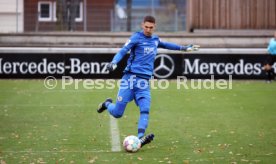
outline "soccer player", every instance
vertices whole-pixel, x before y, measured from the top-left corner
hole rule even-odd
[[[155,18],[151,16],[145,16],[142,25],[142,31],[134,33],[130,38],[120,50],[114,57],[110,64],[109,62],[108,69],[113,72],[116,69],[117,65],[126,54],[130,51],[130,55],[127,62],[122,79],[118,93],[116,103],[112,103],[112,99],[108,98],[102,103],[100,103],[97,112],[101,113],[107,109],[110,114],[115,118],[119,118],[123,116],[125,109],[127,105],[130,101],[135,100],[136,105],[139,106],[140,112],[140,117],[138,123],[138,137],[140,140],[142,146],[151,142],[154,138],[154,134],[145,135],[145,131],[148,126],[151,98],[149,85],[149,81],[152,77],[154,66],[154,60],[157,53],[157,48],[162,48],[171,50],[188,51],[195,51],[199,49],[199,45],[193,45],[183,46],[172,43],[166,42],[161,41],[157,35],[152,35],[156,27]]]
[[[276,49],[276,32],[275,30],[274,37],[273,39],[272,37],[267,48],[267,50],[270,55],[268,56],[266,61],[265,62],[263,69],[265,70],[267,77],[267,83],[270,83],[274,78],[274,69],[272,68],[272,64],[273,65],[275,61]]]

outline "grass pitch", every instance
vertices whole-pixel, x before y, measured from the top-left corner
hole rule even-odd
[[[153,132],[156,136],[155,140],[150,144],[144,147],[136,153],[127,153],[123,150],[118,152],[111,152],[110,118],[107,112],[99,115],[95,110],[98,104],[107,97],[115,98],[118,90],[100,90],[69,87],[61,90],[60,81],[56,89],[50,90],[45,88],[42,80],[0,80],[0,163],[106,163],[197,163],[231,163],[235,164],[242,163],[272,163],[276,161],[276,83],[267,84],[262,81],[234,81],[232,88],[223,90],[215,89],[177,89],[175,80],[170,82],[170,86],[167,90],[158,89],[152,90],[152,102],[148,132]],[[136,134],[139,111],[132,101],[127,107],[124,117],[117,121],[121,142],[128,134]]]

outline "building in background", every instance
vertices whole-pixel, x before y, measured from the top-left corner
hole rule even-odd
[[[114,6],[114,0],[58,0],[25,0],[24,7],[24,19],[25,17],[24,25],[25,31],[110,31],[110,13]]]
[[[158,25],[157,31],[168,32],[173,32],[186,31],[191,32],[197,30],[222,30],[220,29],[229,30],[243,29],[258,30],[271,30],[276,29],[276,0],[0,0],[0,17],[1,23],[0,32],[29,32],[52,31],[78,31],[91,32],[96,31],[116,32],[135,31],[140,30],[140,23],[145,15],[152,15],[156,17]]]
[[[25,0],[24,3],[24,27],[25,31],[109,31],[113,32],[124,31],[135,31],[140,29],[140,23],[145,15],[151,15],[155,16],[159,24],[161,24],[157,30],[162,31],[185,31],[186,26],[185,24],[186,0],[172,0],[170,1],[160,0],[90,0]],[[128,20],[130,21],[129,30],[128,29]],[[126,4],[130,3],[130,7]]]
[[[214,30],[219,29],[235,30],[246,29],[260,30],[265,29],[276,30],[276,0],[187,0],[187,31],[192,31],[196,29],[210,29]]]
[[[1,21],[0,32],[3,33],[11,33],[22,32],[24,31],[23,26],[23,0],[1,0],[0,3],[0,23]]]
[[[157,31],[169,32],[176,31],[185,31],[186,27],[186,0],[129,0],[116,0],[116,8],[115,13],[112,18],[112,31],[136,31],[140,29],[140,25],[145,15],[151,15],[155,16],[158,24]],[[129,21],[131,23],[126,23]]]

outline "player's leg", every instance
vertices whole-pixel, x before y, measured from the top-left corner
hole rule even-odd
[[[273,64],[273,57],[270,55],[269,55],[266,60],[265,63],[264,67],[263,68],[266,74],[266,79],[267,83],[270,83],[272,79],[272,75],[273,77],[272,72],[272,67],[271,67]]]
[[[151,98],[150,94],[149,81],[144,79],[139,79],[138,83],[135,83],[138,85],[135,85],[135,101],[136,103],[139,107],[140,111],[140,115],[138,123],[138,138],[140,138],[141,144],[141,146],[143,146],[149,143],[153,140],[154,136],[154,134],[150,134],[145,136],[145,133],[148,126],[149,116],[150,108]]]
[[[132,84],[130,84],[129,80],[130,76],[128,75],[124,75],[120,84],[120,88],[118,93],[117,98],[116,104],[109,103],[107,104],[107,108],[110,114],[116,118],[119,118],[123,116],[124,112],[128,102],[132,101],[134,96]]]
[[[266,76],[266,79],[267,83],[270,83],[272,79],[272,69],[270,64],[265,64],[263,68],[265,72]]]
[[[266,74],[267,72],[267,81],[269,84],[272,80],[272,70],[270,69],[271,70],[267,70]]]
[[[135,85],[134,83],[135,89],[134,87],[135,101],[136,105],[139,106],[140,112],[140,117],[138,123],[138,138],[142,138],[143,137],[148,126],[149,115],[151,98],[150,93],[149,82],[148,80],[137,77],[136,80]]]
[[[151,142],[154,138],[154,134],[150,134],[145,136],[145,132],[148,126],[149,115],[150,103],[150,99],[148,98],[141,98],[136,102],[139,104],[140,112],[140,116],[138,124],[138,138],[140,139],[141,143],[141,147]]]
[[[128,86],[131,85],[127,82],[129,82],[129,77],[128,75],[124,75],[121,82],[119,91],[118,93],[117,100],[115,104],[111,101],[107,101],[108,99],[103,103],[102,104],[104,110],[107,109],[112,116],[116,118],[118,118],[122,117],[128,102],[132,101],[134,96],[133,92],[132,87]]]
[[[138,98],[137,103],[140,109],[140,115],[138,123],[138,138],[142,138],[143,137],[148,126],[149,115],[150,107],[150,99],[148,98],[143,97],[139,99]]]
[[[123,116],[125,109],[127,105],[127,103],[125,102],[121,102],[117,100],[117,102],[115,104],[111,103],[110,102],[107,106],[107,109],[112,116],[116,118],[119,118]]]
[[[118,118],[122,117],[123,114],[125,110],[127,103],[128,102],[122,102],[117,100],[116,104],[112,103],[112,99],[110,98],[107,99],[102,103],[100,103],[98,108],[97,111],[99,113],[101,113],[107,109],[112,116],[116,118]]]
[[[112,103],[112,99],[111,98],[107,98],[104,102],[100,103],[97,109],[97,112],[100,113],[101,113],[107,109],[107,105],[111,103]]]

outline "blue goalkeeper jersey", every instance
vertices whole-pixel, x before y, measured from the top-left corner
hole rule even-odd
[[[144,35],[143,31],[141,31],[133,34],[121,49],[114,57],[112,61],[112,63],[116,64],[121,61],[121,60],[130,50],[130,57],[128,58],[127,65],[124,71],[126,73],[131,73],[141,77],[149,79],[152,76],[154,68],[154,63],[155,57],[157,53],[157,48],[163,48],[173,50],[181,50],[182,46],[173,43],[165,42],[161,41],[157,35],[148,36]]]
[[[267,49],[270,54],[272,55],[276,55],[276,39],[274,38],[272,38],[269,43],[269,45]]]

